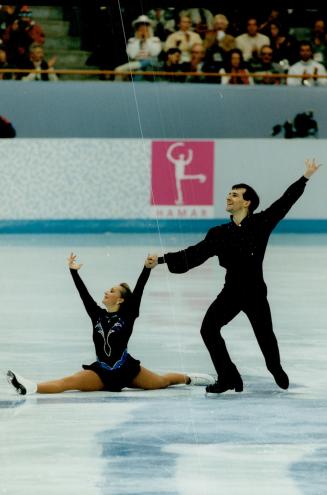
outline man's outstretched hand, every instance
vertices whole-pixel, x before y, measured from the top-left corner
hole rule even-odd
[[[311,159],[307,159],[306,161],[305,159],[306,170],[304,174],[304,178],[305,177],[308,179],[316,172],[321,165],[322,164],[316,164],[316,163],[315,159],[309,160]]]

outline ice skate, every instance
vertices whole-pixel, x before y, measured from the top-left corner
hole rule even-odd
[[[215,381],[214,377],[208,374],[196,373],[192,373],[188,374],[190,381],[189,385],[194,386],[205,386],[212,385],[216,382]]]
[[[22,377],[16,374],[13,371],[9,370],[7,372],[7,378],[8,382],[15,390],[18,394],[23,395],[27,395],[35,393],[37,391],[37,387],[36,383]]]

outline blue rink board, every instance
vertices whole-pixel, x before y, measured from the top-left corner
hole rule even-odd
[[[227,222],[226,218],[218,218],[207,220],[184,220],[174,219],[170,220],[140,219],[60,219],[56,220],[50,219],[28,220],[0,220],[0,233],[16,234],[17,233],[27,234],[40,233],[96,233],[103,233],[107,232],[120,233],[154,233],[158,231],[165,233],[180,233],[205,232],[210,228],[218,224]],[[280,222],[275,229],[275,233],[327,233],[327,219],[287,219]]]

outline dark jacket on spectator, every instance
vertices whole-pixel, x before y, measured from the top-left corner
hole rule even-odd
[[[16,132],[14,128],[10,122],[6,119],[4,117],[0,116],[0,138],[13,138],[16,136]]]

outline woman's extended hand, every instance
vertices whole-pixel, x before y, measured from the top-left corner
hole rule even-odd
[[[158,264],[158,256],[155,254],[149,254],[145,261],[145,267],[148,268],[152,269],[153,268]]]
[[[70,269],[74,270],[78,270],[81,268],[82,264],[76,262],[77,255],[73,254],[75,253],[70,253],[70,255],[67,260],[68,261],[68,265]]]

